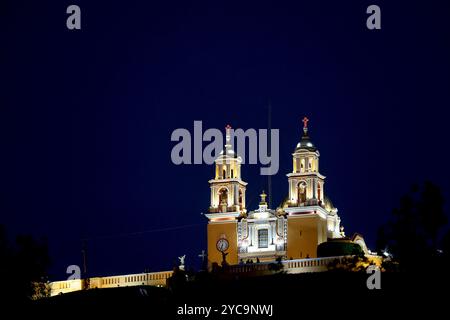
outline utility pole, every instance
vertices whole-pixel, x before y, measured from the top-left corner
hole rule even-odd
[[[82,277],[84,285],[83,284],[84,289],[89,289],[89,279],[87,275],[87,239],[82,239],[82,250],[81,250],[83,261],[83,277]]]

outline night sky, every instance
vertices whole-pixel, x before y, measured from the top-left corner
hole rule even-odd
[[[2,0],[0,4],[0,148],[0,219],[10,234],[27,233],[48,238],[52,260],[51,279],[64,279],[67,265],[81,264],[81,238],[87,238],[89,275],[107,275],[171,269],[177,256],[187,254],[186,264],[198,267],[200,260],[197,255],[206,245],[206,218],[200,214],[209,207],[209,181],[214,175],[213,165],[172,165],[170,154],[175,143],[170,141],[171,132],[180,127],[193,132],[193,120],[202,120],[204,128],[267,128],[267,104],[272,104],[272,127],[280,129],[280,171],[273,179],[273,204],[278,205],[287,194],[287,174],[292,168],[291,154],[301,136],[302,117],[310,117],[310,136],[320,151],[320,172],[326,176],[325,191],[338,209],[347,234],[362,233],[370,248],[375,246],[377,228],[387,220],[402,194],[408,191],[412,183],[431,180],[441,187],[448,200],[450,192],[448,127],[450,112],[450,6],[448,1],[296,1],[289,2],[241,1],[32,1]],[[242,169],[242,177],[247,183],[247,204],[250,211],[257,207],[260,192],[267,189],[267,177],[259,175],[260,165],[246,165]],[[366,9],[371,3],[381,6],[382,29],[373,31],[366,29]],[[66,29],[66,7],[71,4],[80,5],[82,14],[80,32]]]

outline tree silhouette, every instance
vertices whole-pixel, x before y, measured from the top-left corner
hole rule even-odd
[[[9,245],[5,229],[1,224],[0,227],[0,271],[3,277],[2,283],[1,298],[6,300],[23,301],[27,301],[34,298],[38,294],[46,294],[45,286],[38,285],[47,282],[47,269],[50,263],[48,253],[47,244],[45,240],[37,241],[30,235],[16,237],[16,241],[14,245]]]
[[[422,224],[425,235],[431,246],[435,251],[438,247],[438,239],[441,228],[447,224],[447,218],[444,212],[444,199],[439,188],[430,182],[425,182],[424,187],[421,193],[421,198],[418,204],[418,212],[420,220]]]
[[[444,210],[444,200],[440,190],[437,186],[430,182],[425,182],[421,189],[419,186],[413,186],[408,194],[404,195],[400,200],[399,206],[392,211],[392,220],[378,230],[377,250],[382,252],[386,249],[393,254],[394,259],[399,262],[400,270],[405,271],[428,268],[432,267],[438,248],[440,231],[447,224],[447,220]]]

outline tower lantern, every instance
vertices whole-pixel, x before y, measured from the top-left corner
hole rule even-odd
[[[310,120],[305,116],[302,121],[303,123],[303,134],[293,153],[293,171],[288,175],[289,187],[289,206],[296,207],[296,206],[317,205],[323,205],[324,193],[323,187],[325,177],[319,173],[319,160],[320,154],[318,150],[314,145],[311,140],[308,133],[308,123]]]
[[[261,198],[260,205],[267,205],[266,199],[267,195],[264,191],[264,189],[260,195]]]
[[[212,213],[239,213],[245,213],[245,192],[247,183],[241,180],[241,168],[242,158],[235,153],[232,146],[232,127],[228,124],[225,128],[225,143],[224,148],[215,161],[215,178],[209,181],[211,192],[211,198],[209,212]]]

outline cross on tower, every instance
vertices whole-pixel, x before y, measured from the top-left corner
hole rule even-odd
[[[304,128],[307,128],[308,126],[309,119],[305,116],[302,121],[304,124]]]
[[[231,129],[232,128],[228,123],[227,126],[226,125],[225,129]]]
[[[197,255],[202,259],[202,266],[201,266],[203,270],[207,270],[207,260],[208,262],[207,257],[208,256],[205,251],[206,250],[202,250],[201,254]]]
[[[204,262],[206,257],[207,257],[207,253],[206,255],[205,250],[202,250],[201,254],[198,255],[198,257],[202,258],[202,262]]]

